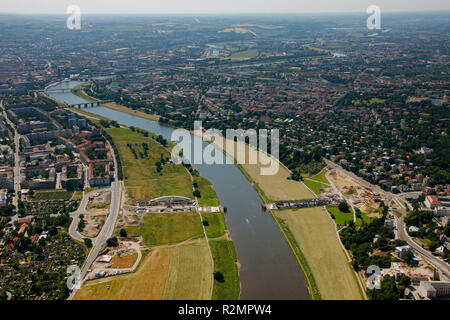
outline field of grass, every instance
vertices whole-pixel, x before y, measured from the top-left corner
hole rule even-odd
[[[203,220],[208,222],[208,226],[205,226],[208,238],[217,238],[223,236],[225,233],[226,227],[224,217],[222,213],[221,212],[217,213],[211,213],[202,213]]]
[[[196,300],[203,300],[210,299],[212,282],[212,267],[210,255],[205,241],[203,243],[161,248],[154,248],[142,261],[136,272],[107,278],[98,279],[86,282],[76,294],[73,300],[175,300],[179,299]]]
[[[98,124],[100,120],[103,120],[110,121],[110,119],[103,117],[99,115],[94,114],[84,110],[85,109],[80,109],[72,107],[68,109],[74,113],[79,114],[90,119],[93,122],[97,124]]]
[[[200,219],[197,213],[152,213],[154,214],[149,214],[144,217],[144,225],[136,227],[134,226],[126,228],[129,236],[135,236],[139,235],[143,237],[145,244],[150,247],[169,244],[173,244],[192,239],[198,239],[203,237],[203,231]]]
[[[131,273],[108,278],[99,279],[86,282],[76,293],[74,300],[158,300],[162,299],[166,277],[170,260],[170,248],[153,249],[143,260],[135,273]]]
[[[334,225],[322,207],[316,207],[293,210],[282,210],[275,213],[276,217],[280,219],[287,227],[307,262],[308,268],[313,274],[314,285],[319,289],[321,299],[330,300],[343,299],[358,300],[362,298],[359,287],[351,267],[341,246]],[[287,238],[291,243],[292,239]]]
[[[34,196],[33,199],[34,201],[49,200],[70,200],[73,194],[73,191],[68,191],[64,190],[60,191],[56,190],[50,190],[48,191],[36,191]]]
[[[102,105],[102,106],[118,111],[126,113],[143,118],[151,120],[158,121],[160,117],[157,115],[149,114],[139,110],[134,110],[125,106],[120,105],[115,103],[107,103]]]
[[[149,200],[160,196],[177,195],[192,198],[192,185],[190,176],[183,166],[169,163],[164,164],[161,173],[157,172],[155,163],[161,159],[161,153],[164,158],[170,158],[170,153],[150,137],[145,137],[142,135],[125,128],[116,128],[112,129],[107,129],[118,149],[122,164],[125,186],[131,198],[137,200]],[[142,143],[147,143],[149,147],[148,156],[145,156]],[[131,144],[137,155],[137,160],[127,145]],[[142,159],[139,154],[143,155]]]
[[[327,184],[329,184],[329,182],[327,178],[326,177],[327,170],[325,169],[323,170],[317,174],[313,176],[309,177],[310,179]]]
[[[353,213],[351,212],[346,213],[339,210],[338,206],[334,205],[331,205],[326,207],[329,213],[334,216],[334,219],[337,225],[345,225],[353,221]]]
[[[306,179],[305,180],[304,178],[303,183],[317,195],[321,194],[328,186],[324,184],[319,182]]]
[[[163,300],[206,300],[211,298],[212,276],[212,264],[209,251],[205,241],[204,243],[179,246],[171,248],[170,261],[167,277],[164,288]]]
[[[273,175],[265,175],[261,174],[261,169],[271,167],[276,168],[276,164],[277,160],[253,149],[249,147],[249,145],[242,142],[235,142],[228,140],[227,143],[230,143],[234,145],[234,153],[237,160],[239,155],[245,153],[241,162],[245,162],[245,164],[239,164],[238,167],[243,170],[248,180],[250,180],[254,186],[262,196],[264,201],[291,200],[295,199],[295,200],[315,198],[314,196],[302,182],[300,182],[288,179],[290,176],[290,172],[279,162],[278,169]],[[226,148],[225,137],[222,142],[222,146],[216,142],[213,143],[219,148]],[[258,159],[257,164],[250,164],[250,158]],[[244,151],[239,152],[239,149]]]
[[[214,280],[213,296],[213,300],[237,300],[240,292],[240,284],[237,265],[236,253],[234,247],[233,242],[228,240],[214,240],[210,242],[211,251],[213,256],[215,272],[218,271],[222,273],[225,281],[221,282]]]
[[[254,49],[250,49],[250,50],[241,51],[233,53],[230,57],[233,60],[246,60],[254,58],[258,56],[258,50]]]
[[[198,188],[200,192],[201,196],[198,200],[200,206],[219,206],[219,201],[218,201],[216,193],[213,187],[209,181],[199,176],[194,177],[194,181],[198,184]]]
[[[327,206],[327,208],[328,212],[334,216],[334,219],[337,225],[342,226],[343,226],[353,221],[353,212],[350,212],[346,213],[339,210],[338,206],[334,205],[330,205],[332,206]],[[362,226],[363,222],[367,224],[370,223],[371,218],[364,214],[361,214],[361,217],[357,217],[356,219],[356,223],[354,223],[358,226]]]
[[[75,191],[72,198],[74,200],[81,200],[82,198],[82,191],[80,190],[76,191]]]

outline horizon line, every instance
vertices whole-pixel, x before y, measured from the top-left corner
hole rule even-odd
[[[315,14],[319,15],[330,14],[362,14],[366,15],[367,13],[364,11],[338,11],[316,12],[310,11],[312,12],[239,12],[205,13],[198,12],[188,13],[166,12],[143,13],[129,12],[108,13],[104,13],[80,12],[84,15],[153,15],[275,15],[308,15]],[[384,14],[401,13],[450,13],[450,9],[431,9],[429,10],[405,10],[383,11]],[[69,13],[44,13],[46,12],[38,13],[30,13],[8,12],[0,12],[0,15],[43,15],[64,16]]]

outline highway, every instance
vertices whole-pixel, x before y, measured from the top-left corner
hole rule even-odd
[[[348,175],[361,185],[371,190],[384,196],[387,205],[391,206],[392,200],[401,210],[401,217],[394,215],[399,238],[407,242],[409,246],[413,249],[414,253],[423,258],[427,262],[438,270],[442,280],[450,280],[450,265],[438,256],[434,256],[431,252],[423,248],[412,239],[407,232],[404,220],[408,210],[399,195],[396,195],[390,192],[385,191],[378,186],[373,185],[352,173],[344,169],[335,163],[325,159],[326,164],[332,168],[340,171]]]

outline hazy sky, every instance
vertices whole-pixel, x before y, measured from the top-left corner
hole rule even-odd
[[[0,13],[65,13],[68,5],[78,5],[83,13],[307,13],[330,12],[364,12],[369,5],[378,5],[382,11],[412,11],[435,10],[450,10],[450,0],[445,0],[0,0]]]

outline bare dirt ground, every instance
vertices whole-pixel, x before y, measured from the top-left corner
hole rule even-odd
[[[81,234],[87,237],[91,238],[96,237],[99,233],[105,221],[106,217],[106,215],[102,213],[98,214],[88,215],[83,216],[86,223],[86,226]]]
[[[354,203],[357,208],[362,212],[370,217],[379,217],[378,209],[380,204],[376,202],[373,198],[374,194],[371,190],[359,184],[353,179],[344,173],[340,171],[333,170],[329,175],[329,179],[331,179],[332,183],[338,188],[341,193],[348,197],[350,201]]]

